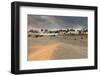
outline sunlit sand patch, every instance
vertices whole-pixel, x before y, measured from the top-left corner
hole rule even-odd
[[[28,60],[48,60],[52,59],[52,56],[54,52],[57,48],[58,47],[60,46],[60,43],[52,43],[54,44],[47,45],[43,46],[45,45],[36,45],[31,47],[31,51],[30,51],[28,56]],[[32,51],[33,49],[33,53]]]

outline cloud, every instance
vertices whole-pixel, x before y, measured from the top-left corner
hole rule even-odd
[[[29,27],[38,28],[54,29],[57,28],[55,29],[64,28],[71,27],[75,27],[79,26],[79,25],[83,27],[83,26],[86,27],[87,27],[87,17],[78,17],[64,16],[52,16],[38,15],[28,15],[28,25]]]

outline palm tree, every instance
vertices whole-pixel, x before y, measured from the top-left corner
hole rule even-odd
[[[41,29],[41,32],[43,32],[43,29]]]
[[[39,33],[39,31],[38,30],[34,30],[32,29],[27,32],[32,33]]]
[[[45,29],[45,32],[48,32],[48,29]]]
[[[33,29],[31,29],[27,32],[33,33]]]
[[[70,29],[70,31],[76,31],[74,29]]]
[[[85,35],[87,31],[88,32],[87,28],[86,30],[85,28],[83,32],[84,32]]]
[[[77,30],[79,35],[83,34],[82,33],[82,30]]]
[[[69,29],[67,29],[66,32],[67,34],[69,31]]]

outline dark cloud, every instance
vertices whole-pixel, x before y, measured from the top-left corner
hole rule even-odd
[[[88,18],[86,17],[81,17],[67,16],[52,16],[38,15],[28,15],[28,26],[30,26],[34,28],[42,28],[53,29],[66,28],[72,27],[75,28],[82,27],[85,28],[83,27],[87,28]]]

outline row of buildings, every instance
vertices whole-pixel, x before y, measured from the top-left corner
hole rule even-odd
[[[49,35],[47,36],[52,35],[79,35],[88,34],[88,30],[86,29],[75,29],[69,28],[71,29],[54,29],[50,30],[46,29],[41,29],[37,30],[31,29],[28,31],[28,34],[29,36],[34,35],[32,36],[37,35]]]

